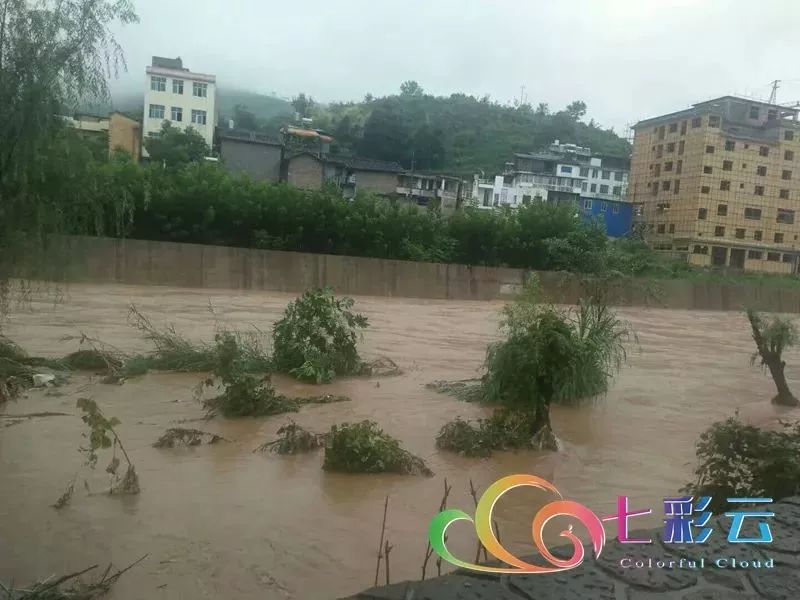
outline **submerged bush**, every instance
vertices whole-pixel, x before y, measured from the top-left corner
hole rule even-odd
[[[712,501],[709,509],[716,513],[728,509],[727,498],[742,497],[769,497],[775,500],[795,495],[800,492],[800,421],[791,424],[782,422],[779,430],[762,429],[743,423],[737,416],[713,424],[701,435],[696,447],[699,464],[695,470],[696,480],[685,487],[683,491],[694,496],[712,496]]]
[[[233,334],[226,332],[215,335],[216,347],[214,353],[215,357],[214,376],[222,382],[224,390],[221,395],[204,401],[203,405],[210,417],[219,413],[226,417],[257,416],[265,416],[298,411],[300,402],[275,393],[269,374],[258,379],[246,372],[246,359]],[[213,380],[207,380],[205,385],[213,385]]]
[[[327,439],[323,469],[333,471],[360,473],[377,473],[386,472],[429,476],[433,474],[422,459],[402,448],[399,441],[385,433],[375,422],[366,420],[359,423],[333,425]]]
[[[291,422],[280,427],[277,432],[280,437],[276,440],[268,442],[257,448],[256,451],[268,451],[284,455],[290,455],[307,452],[323,447],[327,437],[325,434],[317,434],[310,432],[293,422]]]
[[[549,438],[550,432],[543,432],[538,426],[538,421],[530,412],[516,410],[498,409],[487,419],[480,419],[475,422],[466,421],[459,418],[444,425],[437,436],[436,441],[437,448],[455,452],[467,457],[489,457],[493,451],[528,449],[536,450],[551,449],[557,442]]]
[[[319,383],[329,382],[336,376],[358,374],[362,372],[363,364],[356,348],[360,330],[368,326],[367,318],[351,311],[354,301],[348,297],[336,298],[329,287],[312,291],[308,291],[287,306],[283,318],[276,323],[273,330],[273,343],[274,347],[273,364],[275,370],[289,374],[301,380]]]

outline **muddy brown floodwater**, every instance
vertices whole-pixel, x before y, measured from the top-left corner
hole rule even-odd
[[[277,389],[288,394],[331,393],[349,395],[353,402],[304,408],[291,418],[320,433],[336,422],[371,419],[427,460],[436,477],[330,474],[321,470],[322,452],[288,458],[251,451],[272,436],[287,416],[189,423],[231,439],[232,443],[167,451],[151,447],[165,429],[203,414],[191,394],[200,374],[150,374],[116,386],[77,376],[56,397],[37,389],[3,409],[7,414],[46,411],[76,413],[75,399],[90,394],[107,413],[122,420],[119,432],[138,470],[143,493],[126,498],[87,494],[81,481],[87,476],[91,490],[101,490],[106,481],[101,474],[82,471],[72,504],[58,512],[50,507],[81,465],[82,422],[76,417],[33,418],[8,427],[8,418],[0,422],[0,580],[22,582],[111,560],[120,567],[148,553],[146,560],[122,578],[111,594],[115,600],[158,598],[326,599],[346,595],[372,585],[384,497],[390,495],[387,535],[392,545],[392,581],[419,577],[429,520],[437,511],[445,477],[453,487],[449,504],[472,512],[469,478],[481,489],[505,474],[534,473],[553,481],[562,493],[603,515],[611,513],[617,494],[627,494],[636,508],[653,507],[655,513],[636,524],[650,528],[660,524],[660,502],[690,480],[697,435],[712,422],[739,411],[744,418],[765,425],[791,413],[771,405],[772,381],[748,363],[752,345],[742,314],[634,309],[622,311],[638,332],[640,348],[630,347],[630,361],[604,399],[581,409],[554,408],[553,425],[565,448],[561,453],[499,453],[487,460],[468,459],[435,450],[434,438],[441,425],[457,416],[476,418],[486,410],[425,389],[424,383],[473,377],[479,370],[487,344],[496,339],[498,303],[357,297],[357,308],[371,320],[363,346],[364,357],[389,356],[405,373],[393,378],[343,380],[321,388],[277,378]],[[58,340],[81,331],[127,351],[146,350],[147,345],[125,321],[130,301],[157,324],[172,323],[191,338],[211,340],[214,323],[207,310],[210,301],[224,321],[237,328],[253,324],[267,331],[292,295],[151,287],[74,285],[55,308],[46,298],[14,312],[6,333],[31,353],[58,356],[76,350],[76,342]],[[518,490],[503,498],[497,512],[502,541],[516,551],[529,551],[530,520],[542,499]],[[451,546],[467,558],[474,558],[474,539],[467,525],[454,527]],[[794,351],[787,358],[789,384],[800,389],[800,359]]]

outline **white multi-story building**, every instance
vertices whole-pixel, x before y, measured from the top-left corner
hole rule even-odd
[[[146,68],[147,77],[144,106],[143,133],[144,138],[159,136],[164,121],[168,121],[174,126],[182,128],[192,127],[200,133],[211,148],[217,123],[216,100],[216,76],[193,72],[183,66],[181,58],[173,59],[153,56],[152,65]]]

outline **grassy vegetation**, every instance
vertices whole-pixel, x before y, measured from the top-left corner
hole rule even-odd
[[[715,423],[702,434],[697,444],[698,465],[695,471],[696,479],[685,487],[683,491],[694,496],[712,496],[710,510],[718,514],[730,507],[725,499],[739,497],[769,497],[775,500],[800,494],[800,463],[797,459],[800,454],[800,421],[793,423],[782,423],[778,430],[763,429],[743,423],[737,416]]]
[[[494,451],[526,449],[543,450],[541,437],[536,437],[539,432],[536,428],[537,422],[528,411],[501,409],[495,411],[489,419],[480,419],[475,422],[466,421],[459,418],[444,425],[437,436],[436,441],[437,448],[455,452],[468,457],[488,457]]]
[[[351,473],[379,473],[383,472],[429,476],[433,474],[422,459],[402,448],[399,441],[387,434],[373,421],[363,421],[359,423],[346,423],[332,426],[326,442],[323,469]]]

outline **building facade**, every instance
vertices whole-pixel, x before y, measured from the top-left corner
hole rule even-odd
[[[340,189],[344,198],[352,198],[360,191],[387,196],[394,195],[398,184],[398,176],[403,169],[398,163],[353,157],[325,156],[306,151],[287,156],[283,162],[283,180],[290,185],[306,189],[319,190],[326,184],[334,185]]]
[[[690,109],[639,122],[635,127],[634,147],[628,198],[637,205],[636,221],[640,223],[647,240],[655,248],[682,256],[695,265],[796,274],[800,244],[800,215],[796,214],[800,201],[800,126],[797,109],[729,96],[693,105]]]
[[[181,58],[171,59],[153,56],[151,65],[146,68],[146,84],[144,100],[143,133],[144,138],[160,135],[162,125],[166,120],[176,127],[184,129],[190,126],[200,133],[210,148],[213,143],[214,133],[217,123],[216,98],[216,76],[193,72],[184,67]],[[147,156],[146,149],[142,153]]]
[[[281,163],[283,155],[283,144],[262,134],[254,132],[234,130],[219,130],[218,135],[220,158],[225,168],[234,173],[246,173],[252,180],[278,182],[281,176]]]
[[[461,204],[464,186],[462,180],[452,176],[406,172],[399,175],[395,190],[398,197],[408,202],[423,206],[439,207],[444,214],[452,214]]]
[[[109,118],[109,153],[112,154],[115,152],[122,151],[130,155],[134,162],[139,162],[142,148],[141,139],[142,125],[138,121],[118,112],[113,112]]]
[[[627,235],[631,231],[632,211],[626,197],[629,174],[629,161],[622,157],[609,157],[591,153],[591,149],[570,144],[561,144],[557,139],[546,151],[514,155],[513,161],[507,164],[504,174],[490,179],[475,177],[472,188],[472,199],[475,206],[486,209],[505,206],[512,207],[538,201],[575,204],[586,219],[599,219],[604,222],[608,234],[615,237]]]

